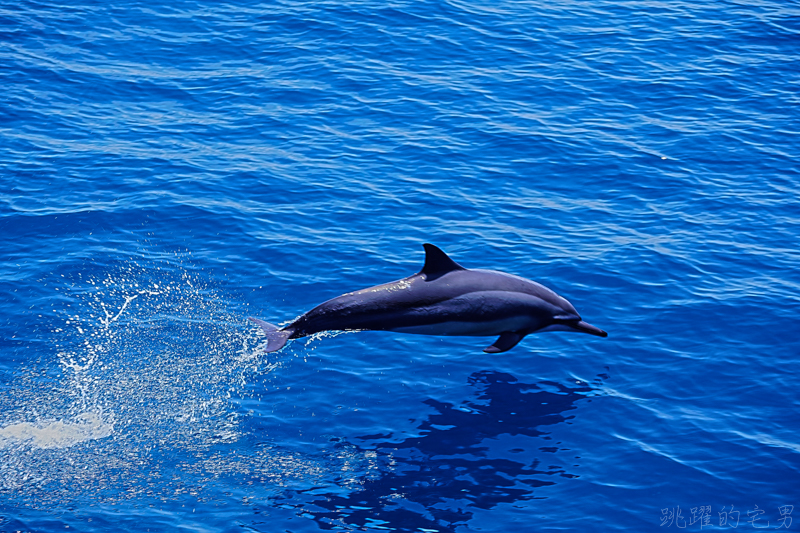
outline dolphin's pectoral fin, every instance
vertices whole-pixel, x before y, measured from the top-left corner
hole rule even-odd
[[[517,332],[503,332],[500,336],[492,345],[482,350],[487,353],[501,353],[509,350],[518,344],[523,339],[525,335]]]
[[[277,351],[283,348],[289,338],[293,332],[290,330],[283,330],[274,325],[256,318],[249,318],[249,320],[260,326],[267,338],[267,346],[265,352],[267,353]]]

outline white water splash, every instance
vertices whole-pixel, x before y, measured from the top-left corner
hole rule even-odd
[[[105,305],[101,301],[100,304],[106,316],[99,319],[100,323],[107,329],[111,323],[119,319],[119,318],[133,300],[138,298],[139,294],[135,294],[130,296],[125,296],[125,301],[119,310],[116,315],[112,316],[108,311]],[[140,291],[140,293],[159,294],[158,292],[150,291]]]
[[[255,376],[264,376],[279,366],[274,357],[269,362],[260,353],[262,338],[246,320],[247,313],[231,313],[228,309],[241,303],[223,296],[203,282],[201,276],[179,268],[127,264],[101,277],[76,279],[60,292],[68,295],[64,321],[52,329],[57,365],[31,371],[18,382],[12,396],[0,399],[6,410],[0,414],[0,494],[26,499],[31,505],[47,506],[49,501],[81,498],[91,501],[116,501],[139,496],[138,491],[163,497],[178,494],[174,483],[183,483],[189,465],[207,460],[208,454],[236,443],[242,438],[241,413],[236,397],[246,397],[248,384]],[[189,473],[199,483],[198,473]],[[126,480],[126,488],[117,480]]]

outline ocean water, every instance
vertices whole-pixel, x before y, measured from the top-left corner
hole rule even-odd
[[[0,5],[0,531],[257,532],[374,531],[427,532],[747,530],[800,529],[800,395],[798,391],[800,280],[800,5],[795,1],[400,1],[222,3],[199,0],[59,3],[23,0]],[[422,264],[422,242],[435,243],[466,267],[497,269],[537,280],[571,300],[585,320],[610,332],[607,339],[553,332],[530,336],[507,354],[484,354],[493,339],[370,332],[318,335],[265,355],[263,337],[248,316],[283,324],[334,295],[415,274]]]

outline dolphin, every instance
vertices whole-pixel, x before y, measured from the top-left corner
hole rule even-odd
[[[586,333],[607,338],[606,332],[583,321],[571,303],[545,286],[527,279],[498,271],[463,268],[436,246],[425,243],[425,264],[418,273],[400,280],[348,293],[324,302],[282,328],[255,318],[249,318],[261,327],[267,338],[266,353],[282,349],[287,341],[330,330],[345,331],[373,330],[432,335],[481,336],[499,336],[495,342],[482,351],[489,353],[500,353],[511,349],[528,334],[549,331],[566,331]]]

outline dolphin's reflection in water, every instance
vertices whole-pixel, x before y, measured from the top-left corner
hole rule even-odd
[[[389,435],[362,436],[358,449],[377,458],[383,466],[377,474],[369,477],[354,491],[316,489],[303,507],[304,515],[312,518],[324,529],[353,528],[451,532],[471,520],[474,509],[490,509],[502,503],[510,503],[545,497],[535,493],[537,488],[555,484],[559,478],[576,478],[562,467],[551,466],[559,449],[542,428],[569,420],[577,402],[595,395],[595,389],[585,383],[569,386],[551,382],[532,384],[521,383],[509,374],[485,371],[473,374],[469,380],[479,391],[476,397],[457,406],[430,399],[424,402],[438,411],[418,426],[422,435],[398,441]]]

